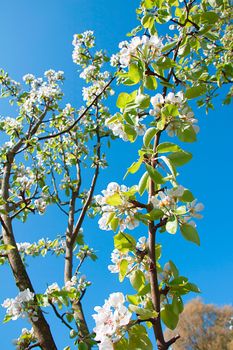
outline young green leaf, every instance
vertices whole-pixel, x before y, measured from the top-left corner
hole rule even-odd
[[[161,318],[164,323],[169,329],[173,330],[176,328],[179,318],[177,314],[173,311],[173,309],[172,305],[168,304],[167,304],[163,306],[161,310]]]
[[[142,176],[139,182],[138,187],[139,194],[142,196],[145,191],[146,190],[149,176],[148,172],[145,172]]]
[[[162,178],[164,177],[154,168],[151,165],[147,164],[146,163],[146,168],[149,174],[149,175],[156,185],[157,184],[162,184],[166,181]]]
[[[122,232],[119,232],[118,234],[114,236],[114,247],[124,253],[130,250],[134,250],[136,246],[136,242],[134,238],[130,235]]]
[[[173,165],[177,167],[177,166],[181,166],[185,164],[191,160],[192,158],[192,154],[190,152],[180,151],[179,152],[175,152],[171,154],[170,154],[166,157],[171,161]]]
[[[119,281],[122,282],[124,279],[127,273],[128,269],[128,261],[126,259],[122,259],[120,263]]]
[[[159,144],[156,149],[158,153],[162,153],[175,152],[182,151],[182,149],[177,145],[173,143],[169,142],[165,142],[160,144]]]
[[[198,245],[200,245],[200,239],[197,231],[192,225],[185,223],[186,224],[182,224],[180,228],[182,234],[185,239],[194,243]]]
[[[151,141],[157,132],[157,129],[153,127],[148,129],[147,130],[143,137],[143,142],[146,148],[147,147],[148,147]]]

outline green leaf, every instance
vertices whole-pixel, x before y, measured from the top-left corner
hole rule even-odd
[[[171,154],[169,154],[167,158],[171,161],[173,165],[177,167],[177,166],[181,166],[189,162],[192,158],[192,154],[190,152],[180,151],[179,152],[175,152]]]
[[[134,289],[138,291],[139,292],[145,285],[146,280],[144,275],[142,271],[140,270],[135,270],[137,271],[133,271],[133,272],[130,276],[130,282]]]
[[[179,296],[174,295],[173,297],[172,304],[172,308],[174,313],[178,315],[182,312],[184,308],[182,298]]]
[[[183,194],[181,198],[180,196],[180,200],[184,202],[192,202],[195,198],[191,192],[192,191],[190,191],[186,189],[185,189]]]
[[[138,296],[142,296],[147,294],[151,291],[151,287],[149,283],[147,284],[141,289],[140,290],[137,294]]]
[[[73,314],[69,313],[66,313],[66,318],[69,323],[71,323],[72,322],[74,318]]]
[[[201,14],[201,23],[206,24],[216,24],[218,22],[219,18],[219,17],[215,12],[211,11],[207,12],[205,12]]]
[[[149,175],[156,185],[157,184],[163,184],[165,182],[162,175],[155,169],[152,166],[148,164],[146,164],[146,168],[149,174]]]
[[[148,95],[140,94],[136,96],[135,101],[136,104],[138,108],[145,109],[149,107],[150,103],[150,96]]]
[[[176,266],[171,259],[170,261],[169,259],[169,263],[171,270],[172,273],[175,279],[176,278],[179,276],[179,271]]]
[[[117,342],[113,343],[113,346],[114,350],[130,350],[128,346],[128,340],[124,338],[122,338]]]
[[[149,176],[148,172],[145,172],[142,176],[139,182],[138,187],[139,194],[142,196],[145,191],[146,190]]]
[[[155,78],[156,77],[151,76],[147,76],[145,77],[145,81],[144,83],[146,88],[150,90],[156,90],[157,88],[157,82]]]
[[[185,223],[186,224],[182,224],[180,228],[182,234],[185,239],[194,243],[200,246],[200,239],[197,231],[192,225]]]
[[[170,43],[163,46],[162,51],[161,49],[162,53],[163,53],[171,49],[176,46],[177,42],[178,41],[174,41]]]
[[[175,219],[167,221],[166,226],[166,231],[171,234],[175,234],[177,232],[178,224],[177,218],[175,218]]]
[[[164,106],[161,110],[162,115],[166,117],[175,117],[179,115],[178,107],[176,105],[170,104],[168,104]]]
[[[121,109],[124,109],[131,100],[132,102],[132,99],[130,95],[130,94],[122,92],[123,93],[120,93],[117,99],[116,106]]]
[[[124,132],[126,133],[128,138],[130,142],[134,142],[137,136],[137,134],[134,128],[133,126],[132,128],[132,126],[128,124],[124,124],[123,127]]]
[[[177,145],[173,143],[169,142],[166,142],[162,143],[158,145],[156,150],[158,153],[162,153],[175,152],[181,151],[181,148]]]
[[[4,244],[0,245],[0,250],[6,250],[7,251],[15,249],[15,247],[9,244]]]
[[[87,344],[83,342],[79,342],[78,346],[78,350],[88,350],[88,345]]]
[[[122,192],[122,195],[125,197],[129,198],[133,196],[134,196],[134,194],[138,192],[138,190],[137,186],[131,186],[133,187],[129,188],[129,190],[125,192]]]
[[[172,305],[168,304],[165,304],[161,310],[161,318],[164,323],[169,329],[173,330],[176,328],[179,318],[177,314],[173,311]]]
[[[135,313],[140,316],[139,317],[140,319],[145,320],[151,318],[155,318],[159,315],[158,314],[155,310],[151,310],[139,307],[135,305],[129,305],[129,309],[131,312]]]
[[[135,295],[127,295],[127,300],[132,304],[136,305],[140,304],[140,300],[141,301],[139,296],[137,294]]]
[[[183,142],[195,142],[197,138],[196,135],[196,133],[193,127],[191,125],[183,129],[178,130],[177,135],[179,139]]]
[[[159,59],[158,59],[156,63],[156,65],[157,65],[163,69],[164,70],[177,66],[176,62],[168,57],[163,57]]]
[[[126,174],[124,176],[124,180],[126,177],[129,173],[133,174],[137,172],[139,169],[142,163],[142,159],[140,158],[137,162],[133,162],[131,166],[128,168]]]
[[[202,85],[197,86],[193,87],[192,87],[186,90],[185,97],[188,99],[193,99],[198,97],[206,93],[206,86]]]
[[[129,349],[136,350],[153,350],[153,347],[151,342],[147,334],[145,327],[144,327],[141,325],[136,325],[132,327],[131,327],[128,332],[129,336]]]
[[[151,141],[157,132],[157,129],[153,127],[148,129],[147,128],[146,132],[143,137],[143,142],[146,148],[147,147],[148,147]]]
[[[145,7],[148,9],[152,9],[155,5],[154,1],[152,0],[145,0],[144,3]]]
[[[9,322],[12,318],[12,316],[10,315],[5,315],[4,320],[3,318],[3,323],[5,323]]]
[[[119,280],[121,283],[124,279],[127,273],[128,269],[128,261],[126,259],[122,259],[120,263],[119,279]]]
[[[152,28],[154,24],[154,16],[152,15],[148,15],[148,14],[146,15],[142,18],[141,23],[142,24],[144,28]]]
[[[176,169],[174,165],[170,160],[169,158],[164,156],[160,156],[159,158],[161,158],[167,166],[171,173],[174,178],[175,180],[177,175]]]
[[[136,246],[136,242],[134,238],[130,235],[122,232],[119,232],[118,234],[114,236],[114,247],[120,251],[124,253],[129,251],[130,250],[134,250]]]
[[[136,63],[132,63],[131,65],[130,63],[128,75],[131,80],[136,84],[140,81],[141,77],[141,75],[138,65]]]
[[[188,282],[188,278],[183,276],[179,276],[175,278],[170,282],[169,283],[170,286],[183,286],[187,284]]]
[[[111,212],[108,217],[108,219],[106,223],[107,225],[110,224],[110,223],[115,216],[115,212]]]
[[[116,217],[115,217],[111,220],[110,224],[111,228],[115,233],[117,229],[119,224],[119,219]]]
[[[158,209],[152,209],[154,210],[150,211],[148,215],[149,215],[151,221],[154,221],[159,219],[163,217],[164,213],[162,210]]]
[[[188,282],[186,285],[186,287],[189,291],[197,293],[200,293],[201,292],[197,285],[196,285],[193,283]]]
[[[106,198],[106,203],[113,206],[118,206],[122,204],[122,199],[119,193],[116,193]]]

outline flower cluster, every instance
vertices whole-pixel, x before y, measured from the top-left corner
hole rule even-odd
[[[100,72],[104,62],[108,60],[106,56],[103,51],[97,51],[93,54],[90,49],[92,49],[95,45],[95,40],[93,31],[86,31],[85,33],[79,34],[74,35],[73,44],[74,48],[72,57],[75,64],[80,65],[83,70],[80,74],[80,78],[84,79],[87,83],[91,83],[91,85],[83,88],[82,90],[83,100],[90,103],[99,95],[102,97],[106,97],[108,93],[112,94],[115,92],[110,88],[106,88],[106,83],[110,77],[110,73],[106,71]]]
[[[146,255],[147,251],[148,241],[147,243],[147,238],[144,236],[139,238],[137,244],[136,242],[136,247],[135,251],[131,250],[126,252],[122,252],[115,248],[111,254],[111,260],[113,264],[109,265],[108,268],[111,273],[120,273],[120,268],[122,260],[126,260],[128,262],[126,275],[125,276],[129,278],[132,272],[136,270],[134,269],[137,269],[141,270],[147,278],[148,274],[149,265],[149,261]]]
[[[22,123],[18,120],[14,118],[9,117],[3,118],[3,116],[0,120],[0,130],[5,130],[8,135],[12,135],[13,133],[20,134],[20,133],[22,129]]]
[[[191,109],[185,104],[186,100],[185,99],[182,91],[176,92],[176,94],[172,92],[168,93],[168,94],[165,98],[159,93],[152,97],[151,98],[151,103],[153,107],[149,112],[152,116],[161,117],[162,108],[166,106],[173,105],[171,106],[177,107],[178,113],[178,117],[174,117],[172,114],[172,108],[171,111],[171,116],[166,115],[166,121],[168,125],[166,129],[169,136],[175,136],[178,130],[188,128],[186,127],[192,126],[195,133],[199,133],[199,126],[195,125],[198,121],[194,118],[194,114]],[[168,110],[165,111],[168,113]]]
[[[110,350],[114,349],[113,343],[119,340],[124,333],[124,328],[129,324],[132,314],[127,308],[124,304],[125,300],[123,293],[111,293],[108,299],[107,299],[102,307],[97,306],[93,309],[97,312],[93,315],[96,325],[94,329],[93,329],[96,334],[95,339],[98,343],[99,350]]]
[[[34,293],[32,293],[28,288],[23,291],[20,292],[16,297],[16,298],[7,299],[3,302],[2,307],[6,308],[6,317],[13,320],[16,320],[21,317],[24,318],[27,316],[33,320],[34,322],[38,319],[36,310],[35,309],[33,305],[34,297]]]
[[[10,96],[15,97],[21,92],[21,86],[19,82],[17,82],[9,77],[8,73],[1,69],[0,71],[0,75],[1,93],[1,97],[6,97]]]
[[[161,108],[166,104],[172,104],[177,106],[180,107],[184,104],[184,97],[183,92],[179,91],[179,92],[175,94],[172,92],[168,93],[168,95],[164,98],[162,94],[159,93],[152,97],[151,98],[151,103],[153,107],[153,110],[150,110],[150,115],[157,116],[161,113]]]
[[[87,287],[91,285],[91,282],[86,280],[86,276],[83,275],[78,278],[76,275],[71,278],[71,280],[67,281],[63,287],[61,289],[59,286],[56,282],[48,286],[44,294],[43,303],[44,306],[48,306],[50,301],[53,303],[57,303],[57,302],[66,304],[66,300],[64,303],[65,294],[69,292],[69,298],[73,300],[78,300]]]
[[[87,87],[83,87],[82,91],[83,99],[83,100],[89,102],[87,101],[92,102],[96,96],[100,95],[105,88],[106,84],[106,80],[96,80],[92,85]],[[114,92],[111,88],[110,90],[110,94],[114,94]],[[109,74],[105,74],[105,76],[109,76]]]
[[[21,334],[18,338],[13,341],[16,347],[16,350],[24,350],[27,348],[32,344],[36,342],[36,340],[37,340],[33,330],[33,328],[30,330],[23,328],[21,332]]]
[[[34,117],[34,113],[37,112],[37,108],[42,104],[47,103],[45,104],[50,104],[62,98],[62,93],[58,83],[59,82],[64,80],[63,72],[59,71],[57,72],[51,69],[43,73],[47,81],[40,78],[36,78],[31,74],[26,74],[23,78],[26,84],[30,85],[30,90],[27,95],[23,100],[23,102],[20,108],[22,114],[30,115]]]
[[[105,123],[107,127],[111,130],[114,136],[118,136],[119,137],[125,141],[128,141],[129,139],[127,134],[125,131],[123,122],[123,118],[120,117],[113,121],[114,122],[110,121],[114,118],[114,116],[110,118],[107,118],[105,122]],[[133,120],[134,122],[133,129],[136,133],[139,137],[140,136],[144,135],[146,131],[146,126],[140,122],[144,118],[139,118],[137,115]]]
[[[121,42],[119,45],[120,50],[119,54],[111,56],[111,65],[116,66],[120,64],[121,67],[124,68],[128,67],[131,62],[132,61],[143,56],[146,60],[150,61],[155,59],[160,56],[163,45],[161,39],[156,36],[149,37],[143,34],[142,38],[137,36],[133,38],[130,42],[126,41]]]
[[[198,213],[204,209],[204,205],[201,203],[197,203],[196,199],[191,202],[189,202],[184,206],[178,207],[177,205],[179,201],[183,195],[185,189],[179,185],[180,186],[167,190],[163,191],[159,191],[157,195],[152,197],[151,201],[155,209],[161,209],[167,217],[171,216],[175,214],[178,215],[182,215],[182,221],[186,222],[193,218],[202,218],[202,214]],[[192,221],[188,223],[194,226],[196,224]]]
[[[24,167],[24,165],[18,166],[15,172],[15,184],[19,186],[21,191],[25,191],[30,189],[33,184],[35,184],[36,178],[35,174],[34,173],[30,167]]]
[[[108,183],[107,189],[102,191],[102,195],[96,195],[95,200],[101,208],[102,213],[102,217],[98,221],[100,229],[105,230],[111,230],[111,224],[109,218],[111,214],[115,214],[115,215],[119,221],[120,228],[122,231],[127,228],[131,230],[139,225],[139,221],[135,217],[136,212],[137,214],[137,209],[133,206],[129,200],[130,195],[132,194],[131,190],[124,185],[120,185],[115,182]]]
[[[89,52],[88,54],[88,49],[94,47],[95,41],[94,35],[93,31],[86,31],[81,34],[75,34],[73,38],[72,44],[74,48],[72,55],[73,62],[79,65],[85,64],[86,62],[87,57],[91,58]]]
[[[34,202],[35,207],[41,216],[42,215],[46,212],[45,211],[47,206],[47,203],[45,199],[43,198],[38,198],[40,199],[36,199]]]
[[[56,254],[57,255],[63,254],[65,251],[65,240],[62,239],[61,240],[59,236],[57,239],[53,240],[43,238],[41,239],[37,242],[36,243],[22,242],[17,243],[17,247],[19,251],[22,255],[35,256],[33,257],[40,255],[44,256],[50,251]]]

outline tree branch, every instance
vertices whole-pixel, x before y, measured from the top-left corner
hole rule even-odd
[[[73,330],[73,328],[65,321],[63,316],[61,315],[60,315],[55,306],[50,300],[49,303],[51,305],[54,312],[57,317],[58,318],[59,318],[64,325],[71,330]]]
[[[55,134],[48,135],[44,136],[38,138],[38,140],[43,140],[57,137],[72,130],[77,123],[82,119],[91,108],[91,107],[95,105],[99,98],[107,89],[115,79],[115,76],[110,79],[110,80],[105,86],[101,92],[97,95],[96,96],[93,101],[89,104],[81,115],[67,128]]]

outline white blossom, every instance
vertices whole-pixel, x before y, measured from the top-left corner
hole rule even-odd
[[[32,293],[28,288],[23,291],[20,292],[16,297],[16,298],[7,299],[3,302],[2,307],[7,308],[6,312],[8,316],[10,316],[12,320],[15,320],[21,317],[24,318],[29,314],[33,319],[37,319],[37,317],[35,311],[31,307],[31,311],[28,304],[34,300],[34,293]]]
[[[105,300],[103,307],[96,306],[94,309],[96,312],[96,314],[92,315],[95,321],[96,325],[93,330],[96,333],[95,340],[98,341],[98,348],[104,350],[109,349],[113,349],[113,343],[119,340],[123,333],[122,327],[126,326],[130,321],[132,313],[124,306],[125,300],[124,295],[120,292],[109,294],[109,299]]]
[[[128,200],[128,196],[124,196],[124,192],[126,192],[129,190],[126,186],[122,185],[113,182],[108,184],[107,189],[102,191],[102,196],[100,195],[96,196],[95,199],[96,203],[99,204],[102,215],[98,222],[100,229],[105,230],[110,230],[111,226],[109,222],[109,214],[115,213],[119,221],[120,228],[122,231],[127,228],[131,230],[138,226],[139,222],[134,216],[137,211]],[[109,205],[107,202],[110,197],[114,195],[114,194],[118,194],[120,197],[120,201],[119,205]]]
[[[196,199],[190,203],[187,203],[187,207],[189,214],[190,217],[195,218],[201,219],[204,216],[199,213],[199,212],[204,210],[204,205],[201,203],[197,203],[197,199]]]

